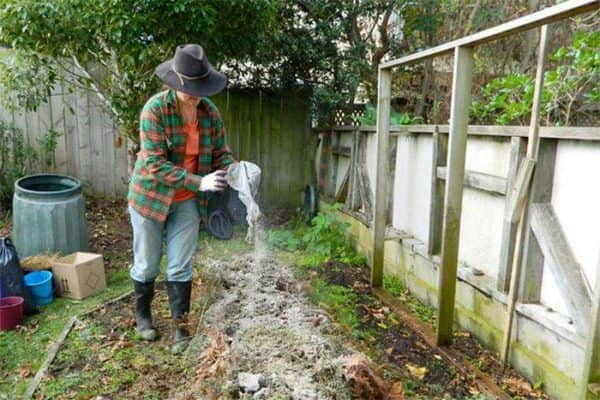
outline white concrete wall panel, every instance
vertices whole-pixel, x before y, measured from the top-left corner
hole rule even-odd
[[[376,134],[368,134],[366,142],[366,163],[370,184],[371,190],[371,194],[373,197],[375,188],[376,176],[376,159],[377,155],[376,140]]]
[[[505,197],[490,194],[476,189],[465,188],[463,196],[459,256],[460,261],[464,262],[471,267],[475,267],[491,277],[496,277],[498,270],[505,202]],[[507,176],[509,165],[510,140],[506,138],[482,137],[476,137],[470,136],[467,143],[466,170],[505,177]]]
[[[577,260],[582,267],[589,283],[594,287],[598,262],[600,239],[600,186],[598,179],[600,172],[600,143],[568,140],[558,142],[557,149],[553,187],[552,204],[567,240]],[[564,312],[564,305],[559,296],[554,278],[550,273],[545,273],[542,289],[542,302],[551,307]],[[545,267],[545,272],[550,271]]]
[[[410,233],[423,242],[427,243],[430,217],[432,161],[432,149],[433,141],[431,135],[403,135],[398,137],[397,148],[395,177],[393,189],[394,193],[393,210],[393,227]]]
[[[469,136],[467,144],[466,163],[465,169],[482,173],[506,177],[509,168],[510,148],[510,138],[500,138],[488,136]]]
[[[499,261],[501,242],[504,211],[504,197],[494,196],[475,189],[465,188],[463,194],[459,254],[459,260],[482,271],[487,275],[494,278],[497,276]]]

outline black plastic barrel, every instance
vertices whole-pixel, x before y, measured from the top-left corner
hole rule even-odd
[[[52,174],[39,174],[21,178],[15,184],[13,200],[13,241],[20,257],[25,257],[47,252],[67,254],[78,251],[87,251],[89,247],[85,214],[85,206],[80,181],[72,177]]]

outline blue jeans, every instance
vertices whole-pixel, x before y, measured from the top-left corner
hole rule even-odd
[[[167,280],[175,282],[187,282],[192,280],[192,259],[196,251],[199,231],[199,217],[196,198],[187,201],[175,202],[171,205],[166,222],[162,223],[141,215],[129,205],[129,210],[133,231],[133,240],[134,262],[130,272],[131,278],[139,282],[146,283],[154,281],[160,272],[160,263],[162,252],[163,239],[166,239],[167,262]]]

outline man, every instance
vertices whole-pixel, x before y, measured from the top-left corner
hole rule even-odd
[[[221,92],[227,84],[227,78],[212,68],[202,47],[196,44],[177,46],[174,57],[158,66],[155,73],[170,88],[151,97],[144,106],[140,118],[140,148],[129,187],[128,200],[133,230],[134,263],[130,273],[134,285],[137,331],[144,340],[155,340],[158,334],[152,324],[151,305],[154,294],[154,282],[160,271],[160,264],[163,236],[166,240],[167,262],[167,288],[174,327],[173,340],[179,341],[188,337],[184,317],[189,312],[192,283],[192,258],[196,250],[200,219],[206,216],[207,199],[206,192],[221,191],[226,187],[225,170],[234,160],[230,150],[225,141],[223,124],[216,106],[207,97]]]

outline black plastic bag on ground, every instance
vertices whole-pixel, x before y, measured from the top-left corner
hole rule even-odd
[[[24,286],[23,275],[16,249],[12,242],[9,238],[0,238],[0,297],[17,296],[24,298],[24,313],[29,316],[38,312],[33,302],[29,290]]]

